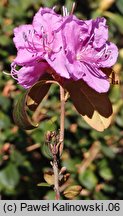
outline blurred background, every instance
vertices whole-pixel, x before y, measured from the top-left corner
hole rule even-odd
[[[50,7],[57,6],[56,10],[60,13],[63,4],[70,10],[73,2],[76,2],[76,6],[75,13],[79,18],[84,19],[96,18],[98,16],[103,16],[107,18],[107,22],[109,26],[109,36],[111,41],[117,44],[119,51],[119,56],[117,64],[113,68],[120,80],[120,85],[111,85],[109,96],[113,104],[114,114],[112,123],[110,127],[102,133],[96,131],[90,128],[83,120],[76,111],[69,99],[66,105],[65,136],[65,142],[64,151],[61,160],[61,165],[66,166],[68,174],[70,172],[69,185],[76,184],[81,185],[83,189],[80,194],[74,199],[123,199],[123,84],[122,80],[123,64],[123,0],[65,0],[23,0],[1,0],[0,3],[0,191],[1,199],[54,199],[53,187],[38,187],[37,184],[44,181],[44,172],[51,167],[50,160],[44,156],[47,154],[45,146],[45,133],[49,130],[59,130],[59,113],[60,108],[58,87],[54,86],[50,89],[50,93],[41,105],[41,109],[37,112],[33,114],[33,120],[42,120],[38,129],[30,131],[24,131],[20,129],[14,124],[12,114],[14,105],[19,96],[24,90],[16,84],[16,81],[11,78],[11,76],[4,74],[3,71],[10,73],[10,65],[17,52],[12,41],[13,35],[13,28],[22,24],[30,23],[34,14],[41,6],[46,7]]]

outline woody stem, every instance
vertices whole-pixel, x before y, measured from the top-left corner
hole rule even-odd
[[[59,142],[61,143],[60,148],[60,152],[61,154],[63,149],[64,143],[64,131],[65,117],[65,92],[62,86],[60,86],[60,94],[61,108],[60,123],[60,133]]]
[[[60,199],[59,181],[59,170],[58,166],[59,158],[58,158],[62,153],[63,148],[64,144],[64,130],[65,114],[65,94],[64,90],[60,85],[60,95],[61,107],[60,122],[60,128],[59,143],[57,143],[57,146],[54,145],[54,151],[53,164],[54,180],[54,189],[56,196],[55,194],[55,199],[58,200]],[[59,146],[59,156],[58,156],[57,152],[58,154],[56,147],[57,147]]]
[[[54,155],[53,165],[54,179],[54,184],[55,198],[56,200],[60,200],[60,196],[59,183],[59,175],[58,162],[56,157]]]

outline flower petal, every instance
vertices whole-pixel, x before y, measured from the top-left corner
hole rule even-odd
[[[101,67],[108,68],[106,67],[110,67],[112,66],[116,63],[118,55],[118,50],[117,46],[113,43],[109,42],[107,42],[106,47],[107,45],[107,50],[104,54],[104,55],[97,61],[101,63]]]
[[[67,59],[66,58],[63,50],[62,50],[58,52],[57,55],[52,56],[52,58],[47,55],[45,57],[46,60],[49,64],[56,72],[56,73],[62,77],[69,79],[70,77],[69,71],[68,71],[66,66],[67,62],[66,63]]]
[[[78,19],[73,16],[71,16],[67,17],[64,21],[64,23],[62,29],[62,34],[64,46],[64,48],[67,50],[65,51],[69,50],[73,52],[74,53],[76,53],[78,49],[81,49],[83,41],[87,39],[86,38],[90,35],[88,35],[89,31],[88,33],[88,28],[87,24],[83,21],[78,20]]]
[[[33,30],[33,29],[32,25],[28,24],[30,25],[22,25],[20,26],[15,28],[14,30],[14,34],[15,38],[14,36],[13,40],[17,49],[21,48],[25,48],[25,38],[24,33],[26,33]]]
[[[41,34],[42,26],[46,34],[48,32],[49,35],[49,32],[56,31],[54,30],[58,29],[61,24],[62,19],[63,19],[61,15],[57,14],[56,14],[54,10],[49,8],[40,8],[38,12],[35,15],[33,19],[33,26],[36,31],[40,34]],[[49,27],[50,25],[50,29]]]
[[[69,72],[70,76],[73,80],[76,80],[83,79],[83,76],[85,76],[85,71],[83,70],[82,63],[79,61],[75,61],[71,63],[69,62],[66,63],[66,67]]]
[[[29,65],[24,67],[24,66],[19,70],[17,74],[18,80],[18,84],[19,84],[25,88],[29,88],[39,80],[39,79],[45,72],[48,67],[48,64],[43,62],[41,63],[37,63],[34,65]]]
[[[109,89],[110,85],[107,77],[100,69],[96,68],[93,67],[88,64],[82,64],[82,69],[85,73],[85,74],[82,78],[89,86],[98,92],[101,93],[107,92]]]
[[[19,65],[23,65],[22,66],[29,63],[33,62],[39,59],[41,59],[41,54],[43,53],[37,52],[39,53],[34,53],[30,51],[30,52],[26,49],[19,49],[17,53],[17,55],[15,59],[14,60],[15,63]]]
[[[94,38],[93,44],[94,48],[99,48],[103,46],[106,42],[108,39],[108,27],[106,25],[106,19],[102,17],[103,18],[97,18],[97,19],[92,21],[93,25],[92,25],[94,29],[93,28]]]

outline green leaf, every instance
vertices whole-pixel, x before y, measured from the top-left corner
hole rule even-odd
[[[51,191],[48,191],[45,197],[46,200],[55,200],[55,192],[53,190],[49,190]],[[61,198],[62,200],[62,197]]]
[[[123,16],[120,15],[115,13],[109,12],[104,12],[103,15],[109,18],[117,27],[119,31],[119,32],[123,33],[123,23],[122,25],[123,21]]]
[[[23,166],[24,162],[26,161],[26,157],[25,156],[21,154],[22,153],[17,150],[13,149],[11,152],[10,158],[13,163],[17,166]]]
[[[82,116],[87,123],[92,127],[98,131],[102,131],[108,127],[110,125],[112,116],[112,107],[111,102],[110,102],[106,93],[99,93],[94,90],[87,85],[84,81],[80,80],[78,81],[66,81],[65,86],[64,84],[65,87],[68,91],[76,109]]]
[[[93,172],[91,171],[93,170],[87,169],[87,170],[83,172],[85,173],[80,173],[79,176],[79,180],[83,186],[90,190],[94,189],[95,185],[96,187],[97,182],[97,178]]]
[[[119,116],[116,116],[116,121],[117,125],[121,127],[122,129],[123,127],[123,121],[121,117],[122,116],[117,115]]]
[[[116,5],[121,13],[123,14],[123,0],[117,0],[116,3]]]
[[[44,142],[41,147],[41,151],[44,156],[49,159],[52,159],[53,157],[52,152],[51,154],[50,148],[48,144]]]
[[[103,191],[110,193],[114,193],[116,189],[114,188],[116,187],[108,184],[104,184]]]
[[[7,115],[6,115],[2,112],[0,110],[0,130],[3,129],[9,128],[11,124],[10,120]]]
[[[3,188],[10,190],[14,189],[17,184],[18,184],[20,176],[18,170],[14,164],[10,163],[8,166],[1,171],[0,172],[0,188],[3,189],[1,188],[5,189]]]
[[[105,167],[101,168],[101,170],[99,172],[101,177],[105,179],[106,180],[111,180],[113,177],[112,173],[110,168],[106,167]]]
[[[10,106],[10,100],[7,98],[1,95],[0,96],[0,108],[2,108],[2,110],[6,111],[4,112],[8,111],[8,110]]]
[[[115,157],[115,153],[113,152],[112,148],[106,145],[101,144],[103,145],[101,145],[101,150],[105,156],[106,156],[112,159]]]
[[[76,166],[76,165],[80,163],[80,159],[78,158],[71,158],[73,159],[69,158],[69,160],[67,159],[68,160],[63,160],[62,165],[63,166],[65,166],[66,167],[68,171],[73,172],[75,172]]]
[[[114,177],[113,176],[112,172],[107,162],[108,161],[104,159],[100,161],[99,164],[99,173],[102,178],[106,180],[110,180]]]
[[[100,191],[97,192],[96,190],[94,193],[94,200],[105,200],[110,199],[106,196]]]
[[[51,185],[47,184],[49,183],[43,182],[38,184],[37,185],[37,186],[44,187],[51,187]]]
[[[56,3],[57,5],[57,0],[48,1],[44,0],[42,0],[42,4],[46,7],[53,7]]]

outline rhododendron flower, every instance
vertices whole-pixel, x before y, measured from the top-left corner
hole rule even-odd
[[[109,88],[109,82],[107,76],[102,72],[101,68],[106,68],[110,67],[114,65],[117,59],[118,54],[118,50],[116,46],[112,43],[107,41],[108,39],[108,29],[106,25],[106,20],[103,18],[97,18],[96,20],[82,21],[78,20],[75,16],[70,16],[65,18],[66,19],[62,28],[63,46],[64,53],[57,55],[61,55],[53,61],[47,60],[52,67],[57,71],[66,68],[66,73],[69,72],[70,78],[76,80],[83,79],[88,85],[94,89],[99,92],[107,92]],[[60,68],[56,66],[60,64]]]
[[[49,8],[41,9],[35,15],[33,20],[32,25],[23,25],[19,27],[14,29],[14,42],[18,51],[17,56],[12,64],[12,68],[11,73],[13,77],[17,79],[19,84],[26,88],[31,87],[35,82],[39,80],[42,75],[47,71],[53,71],[60,77],[62,77],[66,80],[84,80],[90,87],[94,89],[98,92],[107,92],[109,88],[109,82],[107,76],[102,72],[101,68],[106,68],[110,67],[114,65],[117,59],[118,53],[117,47],[112,43],[108,41],[108,28],[106,25],[106,20],[103,18],[98,18],[95,20],[90,20],[86,21],[77,19],[75,16],[67,14],[63,17],[55,13],[53,9],[47,9]],[[17,66],[20,66],[21,68],[17,70]]]
[[[14,29],[14,36],[15,36],[13,40],[17,49],[17,56],[13,62],[12,64],[12,68],[11,73],[14,78],[18,80],[18,83],[24,87],[24,88],[28,88],[32,86],[45,72],[47,68],[49,68],[48,64],[45,60],[45,56],[51,60],[52,62],[54,57],[54,54],[59,52],[61,48],[62,42],[61,44],[62,37],[61,39],[61,34],[57,33],[57,37],[55,31],[55,30],[59,28],[62,23],[62,21],[63,17],[55,13],[54,10],[46,8],[44,9],[41,8],[38,12],[34,17],[33,20],[32,25],[21,25],[21,26]],[[22,67],[18,70],[17,71],[17,66],[18,66]]]

